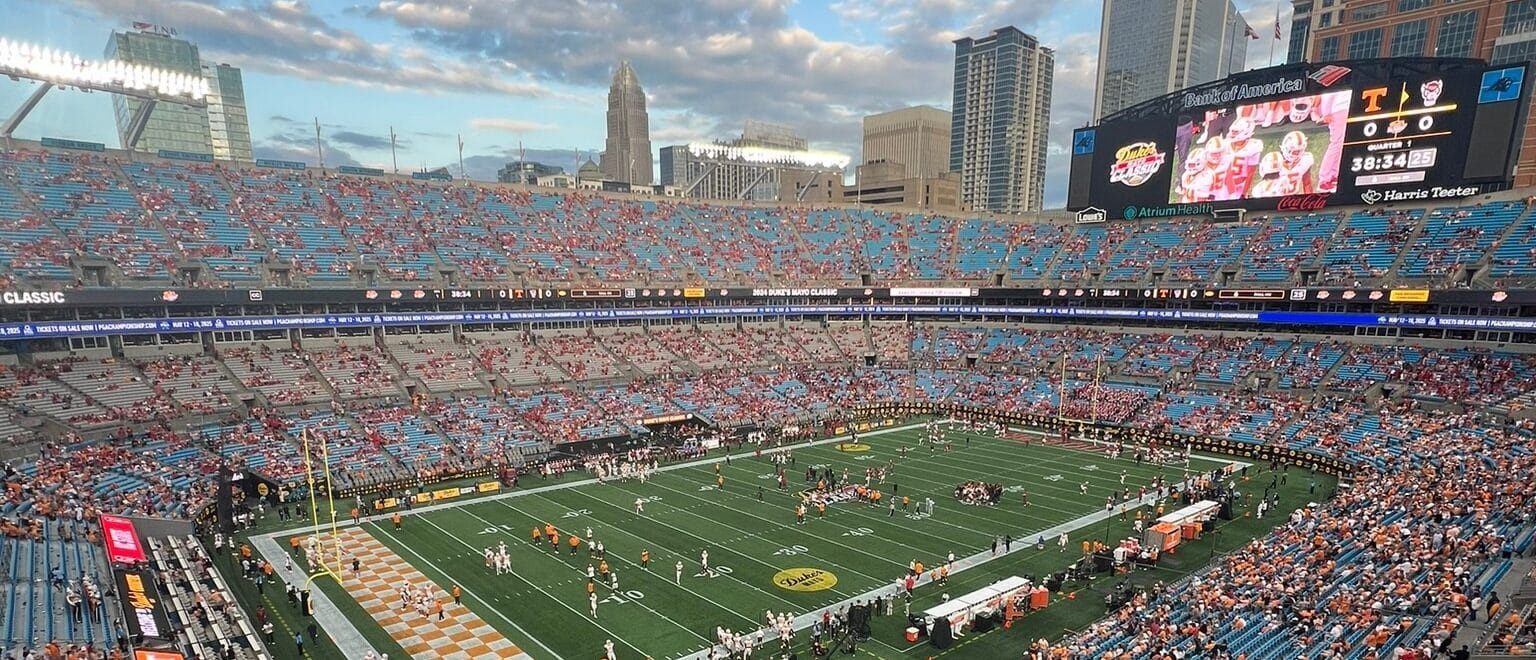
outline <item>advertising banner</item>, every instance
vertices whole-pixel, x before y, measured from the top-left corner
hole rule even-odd
[[[159,639],[170,639],[173,635],[168,623],[167,613],[164,606],[160,601],[151,576],[146,572],[114,570],[119,600],[126,615],[125,622],[131,635]]]
[[[110,562],[114,564],[135,564],[145,561],[145,553],[132,520],[123,517],[103,514],[99,517],[103,533],[102,537]]]

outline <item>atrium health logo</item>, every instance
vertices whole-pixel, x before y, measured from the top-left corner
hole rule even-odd
[[[1137,218],[1138,208],[1132,205],[1130,206],[1126,206],[1123,210],[1122,215],[1125,220],[1133,220]]]

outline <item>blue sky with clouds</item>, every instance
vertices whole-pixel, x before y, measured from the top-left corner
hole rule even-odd
[[[322,124],[327,165],[354,164],[390,168],[389,127],[397,132],[400,170],[457,164],[456,135],[463,135],[466,167],[472,177],[489,178],[524,145],[530,157],[570,168],[577,156],[602,149],[606,89],[613,65],[621,58],[631,60],[649,96],[653,145],[731,137],[748,117],[790,125],[802,130],[816,146],[858,155],[861,116],[914,104],[949,105],[954,39],[1014,24],[1057,50],[1046,202],[1059,207],[1065,195],[1066,143],[1091,112],[1100,3],[1065,0],[484,0],[313,0],[0,0],[0,37],[29,41],[92,58],[100,57],[110,32],[140,20],[173,27],[199,46],[205,59],[242,68],[257,155],[314,162],[314,119]],[[109,100],[105,95],[55,91],[33,113],[16,135],[65,137],[117,144]],[[1237,0],[1259,35],[1272,34],[1276,2]],[[10,113],[31,91],[32,83],[0,80],[0,114]],[[1268,43],[1250,42],[1250,66],[1265,65]],[[1281,26],[1288,26],[1289,3],[1285,3]]]

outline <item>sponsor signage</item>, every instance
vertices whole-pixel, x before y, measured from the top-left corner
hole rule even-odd
[[[1390,291],[1389,298],[1389,302],[1400,303],[1406,302],[1415,303],[1427,303],[1429,300],[1430,291],[1426,289],[1401,289]]]
[[[65,293],[60,291],[8,291],[0,292],[0,303],[7,305],[35,305],[40,306],[65,304],[68,300]]]
[[[1361,192],[1360,200],[1369,206],[1379,203],[1408,202],[1421,200],[1440,199],[1449,199],[1473,196],[1481,193],[1482,189],[1477,186],[1432,186],[1434,187],[1404,190],[1388,190],[1368,189]]]
[[[676,413],[665,415],[655,416],[638,420],[639,424],[643,426],[672,423],[694,419],[692,413]]]
[[[440,181],[452,181],[452,177],[449,173],[441,171],[432,171],[430,172],[413,172],[410,177],[415,180]]]
[[[374,168],[351,166],[342,166],[338,168],[338,173],[367,176],[379,176],[385,174],[381,168]]]
[[[145,554],[132,520],[124,517],[104,514],[100,516],[100,522],[103,532],[103,539],[110,563],[117,564],[136,564],[145,561]]]
[[[1166,153],[1155,142],[1143,141],[1121,147],[1116,151],[1115,160],[1109,172],[1109,182],[1121,184],[1130,187],[1140,186],[1148,181],[1162,168],[1166,161]]]
[[[114,570],[118,591],[118,596],[126,615],[125,621],[131,635],[159,639],[169,639],[172,633],[167,623],[167,618],[164,606],[160,601],[151,575],[147,572]]]
[[[135,651],[134,660],[183,660],[184,656],[179,653],[167,651],[160,651],[139,649]]]
[[[750,296],[757,297],[831,297],[838,295],[838,289],[834,288],[753,288]]]
[[[1218,88],[1187,92],[1182,96],[1182,108],[1187,110],[1197,108],[1230,104],[1234,102],[1302,92],[1308,76],[1296,76],[1265,83],[1240,83]]]
[[[159,158],[197,162],[213,162],[214,158],[211,154],[188,152],[162,149],[158,151]]]
[[[303,170],[307,168],[303,162],[273,159],[256,159],[255,164],[261,167],[296,170]]]
[[[58,148],[85,151],[102,152],[106,151],[104,143],[89,142],[66,139],[43,137],[40,141],[41,146],[48,148]]]
[[[890,297],[930,297],[934,298],[953,297],[972,297],[977,295],[978,290],[974,288],[946,287],[892,287],[889,291]]]
[[[777,572],[773,577],[773,584],[782,589],[797,592],[812,592],[823,591],[833,588],[838,582],[837,576],[833,573],[824,569],[816,568],[789,568]]]
[[[1095,207],[1088,207],[1077,212],[1075,220],[1077,224],[1094,224],[1106,222],[1108,216],[1105,210]]]
[[[1314,211],[1323,209],[1328,205],[1329,195],[1322,193],[1309,193],[1283,196],[1276,202],[1276,211]]]

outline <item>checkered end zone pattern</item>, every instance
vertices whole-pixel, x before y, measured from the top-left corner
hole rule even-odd
[[[485,658],[509,658],[532,660],[529,656],[465,606],[453,604],[448,585],[434,585],[421,573],[362,529],[352,527],[340,531],[345,588],[374,619],[413,658],[420,660],[477,660]],[[430,583],[437,597],[444,603],[444,619],[439,621],[435,613],[423,618],[415,609],[402,610],[398,590],[402,583],[416,587]],[[351,574],[351,559],[354,555],[359,560],[361,569],[358,575]]]

